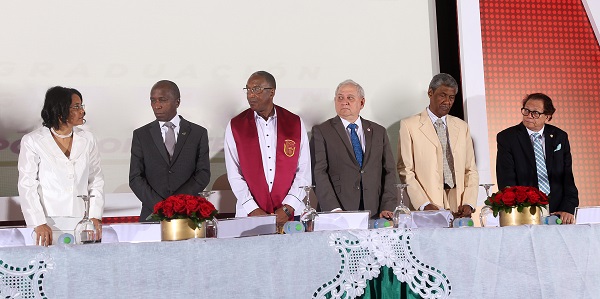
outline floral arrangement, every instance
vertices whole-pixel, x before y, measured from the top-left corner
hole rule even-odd
[[[153,213],[147,218],[152,220],[161,221],[175,219],[190,219],[197,225],[199,225],[206,220],[211,219],[218,214],[218,212],[212,203],[203,197],[184,194],[179,194],[177,195],[173,195],[158,203],[154,207]]]
[[[523,208],[534,206],[545,207],[549,202],[548,196],[535,187],[523,186],[515,186],[513,187],[509,186],[491,195],[485,202],[485,204],[491,207],[495,218],[498,215],[499,211],[505,211],[506,213],[510,213],[511,209],[517,207],[518,212],[522,212]]]

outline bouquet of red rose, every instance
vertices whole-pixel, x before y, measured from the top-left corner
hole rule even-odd
[[[212,203],[203,197],[184,194],[180,194],[176,195],[173,195],[158,203],[154,207],[154,212],[147,218],[158,221],[177,219],[190,219],[197,225],[199,225],[206,220],[211,219],[216,216],[218,212]]]
[[[491,195],[485,202],[485,204],[491,207],[495,218],[501,210],[505,211],[506,213],[510,213],[511,209],[517,207],[518,212],[522,212],[523,208],[533,206],[546,207],[549,202],[548,196],[535,187],[523,186],[515,186],[513,187],[509,186]]]

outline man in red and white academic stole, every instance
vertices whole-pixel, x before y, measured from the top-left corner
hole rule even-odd
[[[259,71],[252,74],[244,88],[250,108],[231,119],[226,129],[224,148],[228,179],[237,200],[236,209],[236,217],[276,214],[277,224],[281,225],[301,213],[304,208],[303,200],[306,192],[299,187],[310,185],[312,181],[308,138],[304,124],[300,117],[273,103],[276,89],[276,81],[269,72]]]

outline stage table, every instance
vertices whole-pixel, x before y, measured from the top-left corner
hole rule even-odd
[[[362,248],[381,246],[371,242],[381,235],[401,235],[403,252],[412,256],[413,260],[441,272],[448,283],[442,287],[453,298],[598,298],[600,289],[600,225],[543,226],[539,225],[498,228],[419,229],[395,231],[391,229],[313,232],[289,235],[271,235],[230,239],[197,239],[167,242],[118,243],[83,245],[58,245],[49,247],[25,246],[0,248],[0,282],[6,283],[10,267],[26,268],[34,260],[33,268],[41,268],[42,278],[34,278],[33,287],[39,280],[42,294],[49,298],[131,298],[155,297],[178,298],[314,298],[330,282],[344,286],[340,279],[345,277],[352,263],[351,258],[362,259],[349,249],[339,250],[339,240],[356,239]],[[400,261],[403,257],[381,250],[373,255],[383,264],[386,259]],[[10,290],[0,284],[0,294],[4,296]],[[410,263],[403,268],[412,269]]]

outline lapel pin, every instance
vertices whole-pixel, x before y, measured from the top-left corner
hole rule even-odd
[[[371,130],[370,126],[368,129],[367,127],[367,131],[370,132]]]
[[[553,134],[550,134],[550,138],[553,138]]]
[[[187,132],[181,132],[181,135],[186,135]]]

